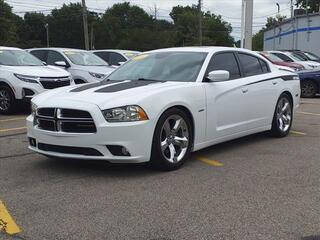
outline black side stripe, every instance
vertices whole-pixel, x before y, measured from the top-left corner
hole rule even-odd
[[[111,86],[110,86],[96,90],[95,92],[104,93],[108,93],[121,91],[134,88],[145,86],[151,84],[155,84],[160,82],[158,81],[152,81],[140,80],[136,80],[138,81],[123,82],[125,83],[118,84]]]
[[[298,80],[296,77],[298,76],[296,75],[285,75],[287,76],[282,76],[271,78],[265,79],[258,81],[254,82],[244,85],[245,86],[251,85],[267,81],[278,79],[280,78],[285,81]]]
[[[88,84],[84,84],[84,85],[77,88],[71,90],[70,92],[79,92],[87,90],[101,86],[103,86],[108,85],[120,82],[123,82],[121,81],[110,81],[104,80],[104,81]]]

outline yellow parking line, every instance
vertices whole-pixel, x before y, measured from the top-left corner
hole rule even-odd
[[[302,132],[296,131],[291,130],[290,133],[298,135],[304,135],[304,136],[308,134]]]
[[[20,127],[16,128],[12,128],[6,129],[1,129],[0,132],[8,132],[12,131],[23,130],[27,129],[27,127]]]
[[[199,156],[195,158],[200,161],[209,165],[217,167],[221,167],[225,165],[224,164],[219,162],[218,161],[209,159],[205,157],[201,157]]]
[[[0,122],[7,122],[11,121],[24,120],[27,118],[25,117],[18,117],[20,118],[16,118],[6,119],[0,120]]]
[[[0,201],[0,231],[2,231],[10,235],[16,234],[20,232],[21,232],[21,230],[9,213],[7,209],[1,200]]]
[[[302,112],[301,111],[297,112],[298,113],[307,115],[320,116],[320,114],[318,113]]]

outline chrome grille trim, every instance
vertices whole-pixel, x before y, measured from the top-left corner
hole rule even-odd
[[[86,111],[73,109],[57,108],[39,108],[35,116],[34,123],[35,126],[42,130],[57,132],[78,133],[95,133],[97,130],[93,119],[90,113]],[[75,117],[63,117],[63,111],[68,111],[69,109]],[[80,116],[84,114],[90,116],[90,118],[76,117],[77,112]],[[41,111],[48,113],[52,113],[54,114],[40,115]],[[70,129],[70,124],[73,125]],[[53,123],[53,130],[52,125],[49,125]]]

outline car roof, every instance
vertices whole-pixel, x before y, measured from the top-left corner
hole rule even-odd
[[[142,53],[139,51],[130,50],[116,49],[100,49],[98,50],[91,50],[91,52],[101,52],[108,51],[112,52],[125,53]]]
[[[28,51],[37,50],[50,50],[61,51],[59,52],[64,51],[82,51],[86,52],[87,51],[83,49],[67,48],[57,48],[53,47],[51,48],[33,48],[27,49]]]
[[[192,47],[177,47],[160,49],[149,51],[148,51],[149,53],[154,52],[158,52],[177,51],[196,52],[204,52],[211,53],[209,52],[234,51],[243,52],[245,53],[254,54],[258,56],[260,55],[250,50],[245,49],[241,48],[230,47],[214,46],[194,46]]]
[[[0,50],[22,50],[24,49],[13,47],[0,46]]]

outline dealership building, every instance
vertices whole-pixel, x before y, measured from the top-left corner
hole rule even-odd
[[[320,13],[314,14],[308,14],[297,16],[293,18],[284,20],[283,22],[275,25],[275,26],[268,29],[264,32],[264,50],[278,50],[295,49],[313,52],[318,55],[320,55]]]

